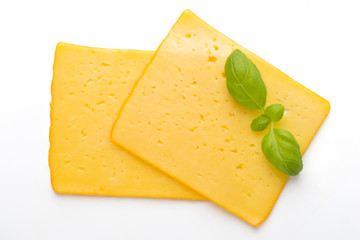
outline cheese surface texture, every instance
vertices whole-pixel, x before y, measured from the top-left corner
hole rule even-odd
[[[288,177],[279,171],[266,160],[261,149],[261,141],[266,132],[253,132],[250,128],[251,121],[262,113],[246,109],[234,101],[228,92],[224,70],[226,60],[233,50],[240,49],[256,64],[267,87],[268,93],[267,104],[282,103],[287,111],[282,120],[274,125],[292,132],[299,143],[303,154],[329,111],[329,102],[302,86],[274,67],[209,26],[187,9],[182,15],[158,49],[146,70],[138,81],[130,96],[122,107],[112,132],[113,139],[121,146],[167,173],[256,227],[265,220],[271,211]]]
[[[124,150],[115,144],[110,137],[111,129],[116,118],[121,105],[127,97],[136,81],[153,55],[153,51],[121,50],[93,48],[61,43],[56,48],[52,89],[50,144],[49,161],[53,190],[60,193],[100,195],[158,197],[196,199],[204,199],[192,190]]]

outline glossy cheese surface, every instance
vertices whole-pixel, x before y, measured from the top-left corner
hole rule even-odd
[[[128,99],[123,106],[112,132],[113,139],[120,145],[150,163],[242,218],[256,227],[266,219],[275,203],[288,177],[273,167],[266,159],[261,150],[261,140],[266,132],[253,132],[250,128],[250,122],[261,113],[246,109],[234,101],[227,91],[224,70],[225,60],[234,49],[240,49],[256,64],[260,71],[268,90],[267,104],[282,103],[287,111],[282,120],[274,125],[291,131],[301,146],[301,151],[304,152],[329,111],[329,103],[318,95],[307,89],[271,65],[212,28],[187,9],[181,16],[159,48]],[[304,159],[304,168],[308,159]]]
[[[121,148],[112,142],[110,135],[112,126],[117,116],[121,105],[130,92],[134,84],[153,55],[153,51],[120,50],[83,47],[60,42],[56,48],[52,89],[50,144],[49,161],[53,188],[56,192],[76,194],[156,197],[198,199],[203,199],[203,197],[131,154]]]

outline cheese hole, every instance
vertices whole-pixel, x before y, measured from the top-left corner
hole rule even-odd
[[[250,144],[250,147],[255,147],[257,145],[253,144]]]
[[[163,143],[160,139],[156,142],[162,145]]]
[[[247,194],[250,199],[251,197],[251,193],[249,193]]]
[[[234,149],[230,150],[230,151],[234,153],[238,153],[238,149]]]
[[[191,38],[191,34],[189,33],[185,35],[187,38]]]
[[[189,129],[190,132],[193,132],[199,127],[195,126],[194,127]]]
[[[217,58],[213,56],[209,56],[208,61],[214,63],[217,61]]]
[[[205,122],[204,117],[201,113],[200,116],[200,118],[203,122],[204,120]]]
[[[85,87],[87,87],[87,85],[95,81],[93,80],[95,79],[89,78],[91,79],[88,79],[86,83],[82,85]]]
[[[81,130],[81,135],[83,138],[87,136],[87,133],[83,130],[85,129]]]
[[[63,164],[67,165],[71,163],[71,162],[72,161],[68,160],[63,162],[65,163]]]
[[[216,51],[220,49],[219,48],[217,45],[215,45],[213,46]]]
[[[226,78],[225,72],[222,72],[221,75],[223,78]]]
[[[236,170],[239,171],[243,170],[243,164],[241,163],[237,166]]]

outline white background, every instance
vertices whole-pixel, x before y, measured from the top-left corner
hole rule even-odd
[[[1,0],[0,5],[0,240],[21,239],[51,240],[60,239],[268,239],[360,239],[360,182],[359,178],[360,160],[359,152],[360,144],[359,108],[360,68],[360,5],[355,1],[259,1],[193,0],[163,1],[149,0],[141,2],[132,0],[122,1],[8,1]],[[160,199],[74,196],[55,194],[51,188],[47,157],[49,144],[48,140],[50,91],[55,45],[60,41],[88,46],[155,50],[183,10],[188,8],[223,33],[271,63],[307,87],[330,101],[332,110],[304,156],[304,169],[300,175],[289,180],[270,216],[260,227],[255,228],[210,202]]]

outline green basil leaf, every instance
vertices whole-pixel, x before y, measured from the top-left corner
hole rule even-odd
[[[302,170],[303,166],[302,158],[299,145],[293,135],[289,131],[281,129],[276,128],[272,128],[264,137],[262,141],[262,148],[263,152],[266,157],[277,169],[286,174],[293,176],[298,175],[301,170]]]
[[[228,90],[232,96],[238,103],[247,108],[254,110],[263,110],[266,102],[267,90],[260,73],[258,69],[254,63],[243,53],[237,49],[231,53],[227,59],[225,66],[226,81]]]
[[[267,128],[268,125],[270,124],[271,120],[267,115],[264,114],[258,117],[253,120],[250,126],[253,131],[262,131]]]
[[[284,106],[281,104],[273,104],[269,106],[264,111],[267,116],[273,121],[279,121],[283,117],[284,111]]]

